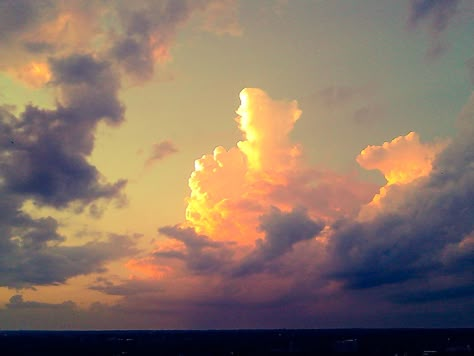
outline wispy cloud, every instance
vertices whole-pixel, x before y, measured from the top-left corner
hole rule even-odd
[[[162,160],[167,157],[179,151],[176,145],[170,140],[165,140],[158,143],[154,143],[151,148],[151,151],[144,165],[149,168],[153,166],[156,162]]]

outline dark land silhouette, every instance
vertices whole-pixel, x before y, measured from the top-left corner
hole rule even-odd
[[[474,355],[474,329],[375,329],[285,330],[223,330],[189,331],[56,331],[0,331],[0,354],[8,356],[21,355],[64,355],[68,356],[81,355],[272,355],[286,355],[290,354],[305,355],[389,355],[393,356],[432,355]]]

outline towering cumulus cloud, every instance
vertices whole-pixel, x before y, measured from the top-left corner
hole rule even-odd
[[[246,283],[254,284],[253,276],[265,275],[269,284],[280,278],[278,293],[286,293],[283,287],[292,281],[281,277],[302,261],[301,250],[317,252],[325,242],[330,224],[343,217],[355,217],[360,206],[369,202],[376,190],[374,185],[360,182],[355,176],[339,174],[326,169],[309,166],[305,163],[302,146],[292,142],[289,136],[301,114],[296,101],[275,100],[262,90],[255,88],[246,88],[240,92],[241,104],[237,110],[237,123],[242,133],[242,140],[228,150],[220,146],[216,147],[213,153],[202,157],[195,162],[195,169],[189,180],[190,194],[187,200],[186,221],[180,225],[163,227],[159,231],[166,239],[160,242],[152,255],[139,261],[133,261],[128,265],[140,275],[141,271],[167,271],[159,274],[159,278],[165,281],[188,274],[194,275],[192,282],[212,276],[217,285],[229,283],[235,279],[248,279]],[[256,294],[252,298],[260,299],[260,295]]]
[[[458,120],[460,133],[450,141],[422,142],[417,133],[411,132],[378,146],[368,146],[355,158],[362,168],[379,170],[387,180],[377,194],[377,187],[359,182],[354,176],[347,176],[305,164],[302,146],[291,142],[289,135],[301,114],[295,101],[275,100],[259,89],[245,89],[240,94],[241,102],[236,120],[244,138],[228,150],[219,146],[210,154],[198,159],[189,181],[190,194],[184,223],[158,229],[162,237],[153,253],[130,264],[139,277],[140,270],[149,271],[166,293],[143,299],[130,294],[139,279],[112,286],[114,291],[124,289],[124,305],[130,308],[145,301],[186,308],[188,322],[200,325],[211,319],[218,326],[244,325],[248,319],[261,326],[264,319],[275,325],[281,317],[302,322],[309,317],[318,319],[330,310],[331,317],[347,320],[359,312],[370,315],[366,301],[374,301],[379,308],[394,308],[409,313],[413,304],[435,302],[440,299],[457,298],[464,301],[472,295],[472,276],[474,217],[474,185],[472,148],[473,138],[472,99]],[[222,315],[231,315],[229,323],[222,321]],[[239,312],[229,314],[229,305]]]
[[[290,211],[295,207],[304,207],[308,209],[309,216],[328,220],[351,213],[354,206],[370,198],[371,187],[332,172],[307,167],[302,160],[302,147],[291,142],[289,134],[302,113],[295,101],[275,101],[262,90],[248,87],[240,93],[241,104],[237,110],[238,117],[236,120],[244,138],[234,147],[228,150],[220,146],[215,149],[212,155],[205,155],[195,162],[195,170],[188,181],[191,191],[186,212],[187,223],[198,231],[219,240],[234,240],[240,243],[253,243],[260,235],[257,228],[259,224],[259,216],[267,213],[272,206],[285,211]],[[335,190],[335,181],[346,185]],[[346,204],[339,205],[342,199]]]

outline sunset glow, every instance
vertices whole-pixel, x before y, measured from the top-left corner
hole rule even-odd
[[[472,327],[474,323],[473,275],[474,245],[474,50],[472,43],[474,5],[468,0],[437,1],[407,0],[328,1],[160,0],[117,1],[0,0],[0,329],[251,329]]]

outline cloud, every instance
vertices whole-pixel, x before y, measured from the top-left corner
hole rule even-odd
[[[390,142],[386,142],[380,146],[368,146],[357,156],[356,160],[363,168],[371,170],[376,169],[382,173],[387,181],[387,184],[406,184],[420,177],[428,176],[431,171],[433,160],[440,151],[445,148],[446,142],[432,143],[421,143],[418,134],[411,132],[406,135],[397,137]]]
[[[154,280],[138,279],[130,279],[117,284],[103,277],[99,277],[94,284],[89,287],[89,289],[99,291],[108,295],[129,296],[141,295],[159,293],[163,292],[163,287],[158,283]]]
[[[0,4],[2,28],[0,28],[2,39],[0,46],[3,55],[0,61],[0,69],[31,86],[36,87],[41,87],[48,83],[50,71],[47,64],[49,56],[66,56],[79,52],[84,52],[97,33],[101,5],[99,1],[91,1],[84,5],[79,2],[63,2],[47,0],[34,1],[30,0],[13,1],[4,1]]]
[[[164,315],[169,313],[185,325],[219,327],[257,325],[275,328],[293,322],[297,325],[341,325],[384,325],[418,325],[413,309],[425,304],[431,307],[448,300],[470,303],[473,276],[472,272],[474,224],[474,158],[472,154],[474,138],[472,98],[456,121],[460,133],[450,141],[422,142],[414,132],[379,145],[369,146],[356,159],[363,168],[379,170],[387,179],[383,195],[367,188],[366,193],[348,198],[352,189],[358,190],[357,177],[339,175],[319,167],[309,167],[304,164],[303,148],[287,139],[299,111],[293,102],[275,101],[259,90],[247,90],[244,95],[237,121],[243,131],[243,140],[229,150],[218,146],[213,153],[198,159],[189,182],[191,188],[186,219],[183,223],[162,228],[154,252],[133,262],[146,271],[132,280],[100,285],[97,290],[122,295],[120,308]],[[446,321],[450,313],[468,323],[473,320],[453,305],[440,312],[419,316],[431,322]],[[341,206],[354,204],[354,208],[335,214],[337,203]],[[363,211],[369,206],[372,213],[361,218],[359,207]],[[274,163],[270,165],[258,163],[261,156]],[[146,270],[159,271],[147,278]],[[159,290],[153,292],[152,281]],[[297,155],[289,153],[296,147]],[[378,205],[373,202],[378,195]]]
[[[5,1],[0,2],[0,47],[2,54],[0,61],[0,69],[29,85],[35,87],[42,87],[49,81],[47,63],[48,57],[65,56],[81,53],[89,53],[112,62],[119,67],[133,83],[140,83],[153,78],[157,65],[167,62],[171,59],[170,50],[179,29],[189,22],[190,18],[198,18],[203,29],[216,33],[236,35],[241,32],[238,21],[237,2],[232,0],[224,2],[215,0],[193,1],[177,1],[171,0],[157,1],[139,0],[132,4],[115,0],[106,4],[101,0],[64,2],[52,0],[20,0],[15,2]],[[42,68],[41,72],[34,68]]]
[[[318,93],[319,98],[322,103],[329,108],[333,109],[341,106],[346,104],[351,101],[356,97],[363,93],[362,88],[357,88],[349,86],[329,86],[331,87],[326,87],[320,90]]]
[[[441,39],[441,35],[447,28],[450,22],[457,13],[460,0],[445,1],[443,0],[410,0],[410,12],[408,20],[408,25],[412,28],[417,28],[422,23],[426,24],[427,31],[430,37],[431,44],[427,54],[432,57],[435,57],[444,51],[445,47]]]
[[[58,232],[59,222],[53,217],[34,218],[22,210],[22,205],[29,200],[38,206],[47,206],[56,209],[66,209],[72,207],[79,211],[88,208],[93,213],[98,213],[97,202],[112,199],[121,202],[124,198],[125,179],[109,184],[96,168],[87,160],[94,147],[95,130],[100,121],[115,126],[123,121],[124,108],[118,98],[120,80],[111,63],[87,54],[74,54],[69,56],[50,58],[48,67],[51,71],[50,85],[55,87],[57,93],[56,108],[44,109],[28,104],[19,115],[15,115],[5,107],[0,108],[0,184],[2,220],[0,263],[0,285],[18,288],[65,283],[70,277],[104,271],[107,262],[134,254],[133,242],[124,236],[111,236],[104,241],[94,241],[74,246],[63,244],[68,238]]]
[[[103,211],[98,207],[105,201],[115,200],[120,206],[125,200],[124,190],[128,181],[122,179],[109,183],[89,159],[94,148],[96,127],[102,122],[115,127],[124,121],[125,108],[118,96],[123,81],[141,82],[153,78],[156,65],[170,60],[170,50],[178,30],[198,13],[213,32],[228,32],[239,27],[236,21],[225,30],[215,17],[216,14],[228,14],[227,19],[234,19],[236,4],[231,1],[225,4],[215,1],[137,1],[133,3],[116,1],[106,4],[100,0],[67,2],[50,0],[19,0],[15,1],[0,1],[0,70],[29,86],[54,88],[56,106],[46,109],[29,104],[17,115],[7,106],[0,107],[0,210],[1,214],[0,241],[0,285],[19,288],[62,283],[74,276],[104,271],[106,263],[125,256],[132,256],[137,252],[127,237],[110,237],[104,241],[93,241],[77,246],[66,245],[67,237],[58,232],[59,222],[54,217],[34,218],[23,211],[21,206],[30,201],[36,206],[62,210],[72,208],[77,212],[87,211],[97,218]],[[148,160],[149,164],[178,150],[170,140],[155,145]]]
[[[207,10],[204,15],[204,19],[202,27],[204,30],[221,35],[226,35],[239,36],[243,34],[243,30],[238,20],[239,18],[239,2],[236,0],[216,1],[210,2]]]
[[[451,17],[456,13],[456,10],[461,0],[446,1],[440,0],[411,0],[410,7],[410,11],[409,23],[415,27],[420,21],[429,21],[432,31],[439,32],[445,30]]]
[[[151,150],[150,154],[145,163],[145,167],[151,167],[154,163],[163,159],[179,151],[176,146],[171,140],[165,140],[158,143],[154,143]]]
[[[52,218],[33,219],[22,213],[18,213],[4,222],[5,226],[1,229],[2,233],[0,259],[0,286],[23,288],[41,285],[52,285],[65,283],[68,278],[81,275],[104,272],[106,263],[121,258],[135,254],[134,241],[125,235],[110,235],[105,241],[92,241],[81,245],[71,246],[61,244],[66,238],[57,232],[58,223]]]
[[[432,143],[421,143],[418,134],[411,132],[406,135],[394,138],[392,141],[383,143],[381,146],[368,146],[357,156],[356,160],[363,168],[371,170],[377,169],[382,173],[387,181],[386,185],[380,188],[379,194],[374,196],[371,203],[363,207],[359,215],[360,218],[366,219],[382,209],[396,209],[395,199],[384,200],[390,190],[396,191],[400,185],[407,184],[430,174],[435,157],[445,148],[448,142],[440,140]]]
[[[320,104],[322,109],[327,111],[327,116],[331,117],[337,112],[344,113],[357,124],[370,124],[378,122],[383,117],[384,113],[382,106],[378,101],[376,97],[376,88],[372,83],[359,86],[343,85],[336,85],[324,87],[309,97],[312,103],[316,102]]]
[[[316,222],[311,219],[304,210],[295,209],[289,213],[282,213],[278,208],[272,208],[269,213],[260,217],[260,224],[259,229],[265,233],[264,238],[257,240],[255,249],[241,261],[237,263],[236,270],[232,273],[236,276],[240,276],[248,274],[261,272],[269,263],[278,258],[291,251],[294,245],[301,241],[312,239],[322,231],[325,225],[321,222]]]
[[[123,32],[115,35],[115,40],[110,49],[110,54],[135,81],[149,80],[153,76],[155,63],[166,62],[171,58],[170,48],[176,36],[178,29],[182,26],[195,14],[204,16],[204,28],[213,32],[233,34],[240,29],[234,9],[236,5],[236,1],[175,1],[169,0],[160,2],[146,1],[138,1],[133,4],[121,3],[117,8],[117,17],[123,25]],[[220,22],[224,14],[227,20]]]
[[[242,310],[255,311],[258,305],[270,319],[271,313],[286,303],[306,303],[337,289],[332,283],[321,278],[319,269],[323,261],[328,226],[341,217],[355,217],[361,204],[367,203],[376,191],[376,186],[360,182],[356,175],[344,175],[319,167],[311,167],[305,163],[301,145],[291,142],[289,135],[301,113],[295,101],[275,100],[260,89],[246,89],[241,92],[241,104],[237,111],[239,116],[236,120],[243,134],[242,140],[229,149],[219,146],[211,153],[195,161],[195,169],[189,180],[191,193],[187,201],[186,221],[181,224],[159,228],[161,236],[153,253],[129,261],[128,265],[136,279],[152,279],[163,288],[163,292],[141,299],[139,293],[132,295],[128,293],[129,282],[123,281],[110,287],[112,291],[120,290],[125,295],[123,302],[132,308],[155,297],[152,310],[162,310],[161,305],[172,305],[173,310],[190,310],[186,317],[202,320],[197,314],[205,310],[214,316],[231,306]],[[143,286],[145,294],[149,287]]]
[[[153,256],[159,259],[176,259],[185,261],[188,270],[195,273],[216,273],[224,270],[231,259],[232,253],[229,248],[229,244],[215,241],[206,236],[197,234],[192,228],[184,228],[177,225],[175,226],[166,226],[159,229],[159,232],[172,239],[182,242],[184,245],[184,249],[170,249],[158,250],[153,253]]]
[[[354,112],[353,117],[354,121],[359,124],[370,124],[378,121],[377,120],[377,119],[383,116],[383,112],[384,111],[379,108],[368,105],[366,106],[361,107]]]
[[[355,213],[361,202],[368,202],[375,191],[374,186],[360,182],[356,176],[339,174],[323,168],[308,166],[303,159],[302,146],[291,142],[289,135],[301,114],[296,101],[275,100],[262,90],[254,88],[246,88],[240,94],[241,104],[237,111],[239,116],[236,120],[244,138],[236,146],[229,149],[219,146],[215,148],[213,154],[205,155],[195,161],[195,169],[189,180],[191,194],[187,201],[186,220],[198,232],[219,240],[234,240],[239,243],[253,244],[261,235],[257,230],[259,223],[259,216],[266,214],[272,206],[287,212],[298,206],[307,207],[309,216],[330,219],[340,216]]]
[[[88,204],[99,198],[109,198],[119,197],[127,181],[121,180],[113,184],[105,183],[98,170],[87,161],[87,156],[91,153],[94,143],[94,130],[101,120],[114,124],[119,123],[123,120],[123,109],[117,97],[119,86],[118,80],[105,62],[98,61],[88,56],[78,55],[52,61],[53,77],[59,91],[58,105],[56,109],[43,109],[30,105],[17,117],[4,109],[0,110],[1,144],[2,153],[0,157],[1,175],[4,190],[28,198],[32,198],[41,204],[62,208],[73,202]],[[77,80],[77,75],[83,79]]]
[[[361,222],[348,221],[334,225],[334,233],[328,241],[329,247],[329,273],[332,277],[343,281],[348,288],[369,288],[415,280],[443,278],[451,282],[442,285],[447,296],[450,289],[468,291],[472,283],[472,269],[466,268],[466,261],[472,257],[472,235],[474,228],[474,184],[474,158],[473,153],[474,133],[471,99],[458,120],[459,125],[462,129],[449,145],[435,156],[428,171],[416,180],[411,180],[395,189],[388,190],[383,198],[390,209],[382,209],[375,215]],[[385,155],[389,147],[405,141],[395,140],[384,148],[376,148],[373,156],[378,164],[385,161]],[[439,292],[419,292],[427,301],[431,295],[435,299]],[[375,152],[384,153],[379,157]],[[412,292],[407,288],[406,294]]]
[[[73,309],[77,308],[76,304],[72,301],[68,301],[58,304],[49,303],[45,303],[33,301],[24,301],[22,295],[15,295],[10,298],[9,303],[5,304],[7,309]]]

